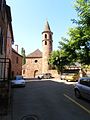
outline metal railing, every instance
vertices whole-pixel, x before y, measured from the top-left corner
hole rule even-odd
[[[0,115],[2,115],[7,114],[10,103],[11,93],[11,86],[10,82],[11,72],[11,62],[9,58],[0,58]]]

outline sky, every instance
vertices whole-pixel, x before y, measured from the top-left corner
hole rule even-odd
[[[48,21],[52,32],[53,32],[53,50],[57,50],[59,45],[59,41],[61,40],[61,37],[67,37],[68,29],[74,26],[74,25],[71,20],[71,19],[75,18],[73,19],[77,18],[77,14],[74,7],[74,1],[76,0],[6,0],[7,5],[8,5],[11,7],[12,23],[14,37],[14,41],[15,41],[13,46],[17,44],[18,45],[19,53],[21,53],[21,49],[22,47],[25,49],[26,55],[30,54],[30,53],[35,51],[36,49],[40,49],[42,52],[42,32],[44,31],[44,27],[47,20]]]

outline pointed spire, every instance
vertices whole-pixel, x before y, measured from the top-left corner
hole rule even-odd
[[[46,21],[44,29],[44,31],[51,31],[50,28],[48,21]]]

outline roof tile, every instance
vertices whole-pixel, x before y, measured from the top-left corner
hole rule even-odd
[[[28,57],[31,58],[42,58],[42,52],[38,49],[36,50],[35,51],[31,53],[26,56],[28,59]]]

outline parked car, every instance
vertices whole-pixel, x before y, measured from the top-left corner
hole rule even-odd
[[[23,76],[19,75],[17,75],[14,80],[11,81],[11,85],[12,87],[17,86],[23,86],[24,88],[25,84],[25,79],[24,81]]]
[[[52,77],[51,73],[42,73],[44,74],[37,75],[36,78],[41,79],[48,79],[52,78]]]
[[[62,73],[60,77],[61,80],[65,80],[65,78],[67,74],[68,73]]]
[[[88,99],[89,101],[90,99],[90,77],[83,77],[81,78],[80,78],[76,84],[74,89],[75,95],[77,98],[83,97]]]
[[[78,81],[79,77],[80,77],[78,73],[70,73],[66,75],[65,78],[66,81]]]
[[[43,78],[43,74],[38,74],[40,75],[35,76],[35,78],[42,79]]]

